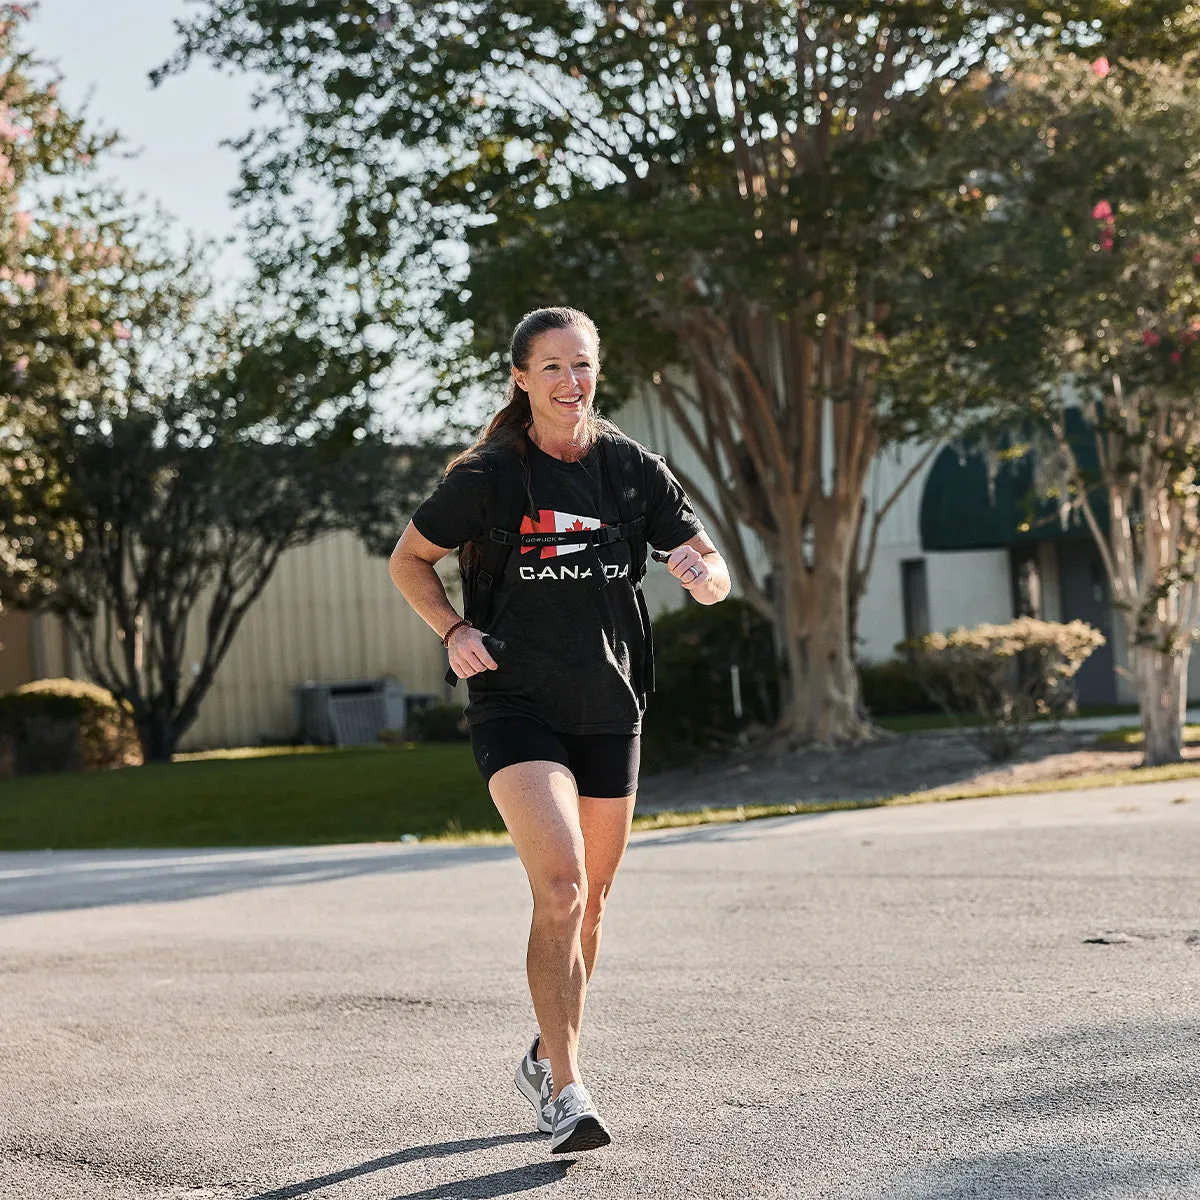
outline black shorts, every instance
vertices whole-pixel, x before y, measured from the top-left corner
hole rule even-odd
[[[577,735],[556,733],[534,718],[514,716],[497,718],[470,726],[471,744],[476,764],[486,784],[498,770],[526,761],[554,761],[566,767],[574,774],[579,795],[592,797],[617,798],[634,794],[637,790],[640,761],[640,734],[597,734]]]

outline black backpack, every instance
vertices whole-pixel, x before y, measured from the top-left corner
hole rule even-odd
[[[609,432],[600,437],[600,458],[603,482],[615,501],[620,522],[593,530],[521,534],[520,527],[524,515],[535,516],[529,486],[527,457],[517,450],[483,451],[479,457],[486,475],[487,493],[484,522],[487,533],[475,544],[474,560],[463,572],[464,617],[476,628],[486,630],[494,615],[495,590],[514,547],[585,543],[597,547],[621,540],[629,541],[632,578],[644,632],[644,654],[640,688],[645,695],[654,691],[653,645],[649,613],[641,587],[647,565],[645,468],[642,448],[629,438]],[[459,679],[451,667],[444,678],[453,687]],[[599,604],[604,587],[598,586],[592,590]]]

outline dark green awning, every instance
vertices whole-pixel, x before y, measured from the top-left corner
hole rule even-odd
[[[1081,516],[1073,513],[1066,529],[1062,526],[1055,501],[1035,495],[1032,460],[1028,458],[1002,463],[990,491],[984,457],[976,451],[965,455],[954,447],[946,447],[936,458],[925,483],[920,512],[920,534],[924,551],[989,549],[1090,536]],[[1077,410],[1067,411],[1067,433],[1086,478],[1098,477],[1098,459],[1091,429]],[[1107,504],[1102,492],[1093,491],[1090,498],[1103,526],[1107,527]]]

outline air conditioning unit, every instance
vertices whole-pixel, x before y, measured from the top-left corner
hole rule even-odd
[[[386,677],[376,679],[332,681],[307,681],[294,687],[293,692],[296,727],[302,740],[318,744],[345,746],[375,744],[383,733],[403,731],[406,721],[405,690],[399,681]]]

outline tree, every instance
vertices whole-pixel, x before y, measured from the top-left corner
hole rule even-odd
[[[880,444],[930,432],[939,407],[880,384],[889,335],[904,337],[911,325],[891,304],[890,286],[921,244],[923,202],[946,184],[921,169],[943,131],[946,98],[999,46],[1084,40],[1114,47],[1195,43],[1197,19],[1183,2],[1132,7],[1114,0],[1038,5],[934,1],[849,3],[648,0],[632,5],[565,0],[457,0],[453,3],[313,2],[300,6],[209,0],[205,13],[183,24],[184,47],[169,70],[200,54],[268,74],[289,124],[246,138],[243,193],[257,231],[287,230],[259,244],[269,270],[308,261],[324,280],[346,271],[395,324],[434,342],[453,362],[443,377],[443,399],[500,367],[504,339],[519,313],[540,303],[574,302],[597,318],[609,349],[610,388],[648,387],[681,427],[720,489],[707,496],[692,487],[751,604],[773,618],[788,668],[787,728],[794,734],[836,742],[866,735],[851,647],[854,590],[860,589],[865,479]],[[770,587],[754,578],[740,533],[743,525],[765,544],[772,564]],[[296,200],[313,180],[325,185],[332,210]]]
[[[133,314],[109,396],[70,409],[53,439],[42,437],[42,452],[58,477],[57,507],[78,535],[68,550],[38,523],[26,533],[31,555],[55,585],[44,605],[61,615],[90,677],[131,704],[146,760],[167,760],[190,725],[246,613],[262,592],[284,552],[337,530],[354,530],[377,548],[395,536],[398,516],[428,484],[436,453],[428,448],[406,451],[385,441],[376,427],[366,386],[380,362],[364,341],[267,296],[250,295],[227,309],[206,304],[201,268],[184,266],[145,283],[145,303]],[[20,513],[0,498],[0,519],[12,523]]]
[[[131,222],[119,199],[96,184],[96,161],[113,144],[113,137],[95,133],[60,107],[56,85],[20,47],[17,36],[29,10],[20,4],[0,4],[0,493],[9,516],[0,520],[0,597],[31,602],[53,589],[53,576],[32,552],[35,540],[59,558],[77,545],[78,533],[62,509],[62,479],[42,451],[42,441],[59,426],[64,406],[84,402],[104,389],[102,362],[128,331],[125,321],[134,252],[127,240]]]
[[[994,102],[979,133],[989,161],[1004,167],[985,173],[977,202],[991,207],[995,217],[967,242],[948,243],[924,297],[936,320],[959,320],[962,340],[1008,395],[990,414],[1001,426],[1021,429],[1016,445],[1035,455],[1040,484],[1058,499],[1063,520],[1078,519],[1092,535],[1105,567],[1115,606],[1123,616],[1149,764],[1180,760],[1188,665],[1200,611],[1200,305],[1200,158],[1200,119],[1194,106],[1195,55],[1175,64],[1058,55],[1015,63],[993,87]],[[1068,432],[1067,411],[1080,408],[1094,437],[1086,449]]]

